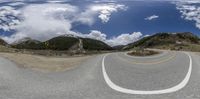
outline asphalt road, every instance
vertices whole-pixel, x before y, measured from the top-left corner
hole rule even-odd
[[[0,99],[200,99],[200,54],[193,53],[177,52],[168,52],[166,51],[161,54],[149,57],[137,57],[129,56],[124,53],[114,53],[95,56],[73,69],[69,71],[53,73],[43,73],[26,69],[18,68],[15,64],[8,60],[0,57]]]

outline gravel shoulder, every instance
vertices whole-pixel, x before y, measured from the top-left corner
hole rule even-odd
[[[87,59],[91,57],[92,56],[88,56],[72,57],[54,57],[49,57],[37,55],[26,54],[16,53],[0,53],[0,57],[1,56],[7,59],[8,59],[17,64],[19,68],[23,68],[35,70],[43,72],[55,72],[64,71],[75,68],[75,67],[79,65],[83,62],[87,60]]]

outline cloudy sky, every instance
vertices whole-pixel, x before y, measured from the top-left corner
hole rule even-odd
[[[83,0],[43,0],[0,0],[0,37],[10,43],[25,37],[30,37],[37,40],[44,41],[57,36],[61,35],[72,34],[78,36],[84,37],[91,38],[103,41],[112,46],[119,45],[124,45],[136,41],[141,38],[145,36],[160,32],[192,32],[200,36],[200,0],[161,0],[126,0]]]

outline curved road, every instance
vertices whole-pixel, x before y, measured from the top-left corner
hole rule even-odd
[[[0,57],[0,99],[200,99],[200,60],[200,54],[195,53],[183,52],[176,52],[166,51],[161,54],[149,57],[135,57],[127,55],[121,52],[117,53],[113,53],[95,56],[89,59],[76,68],[69,71],[54,73],[43,73],[26,69],[18,68],[15,64],[10,61]]]

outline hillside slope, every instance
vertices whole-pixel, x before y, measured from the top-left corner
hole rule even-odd
[[[105,43],[101,41],[88,38],[81,38],[83,42],[83,48],[86,50],[112,50],[112,47],[111,47]]]
[[[24,38],[22,39],[21,39],[17,41],[15,41],[15,42],[11,44],[11,48],[12,47],[19,49],[35,49],[33,50],[43,49],[42,45],[40,44],[43,43],[37,40],[34,40],[30,38]]]
[[[35,40],[30,39],[24,40],[22,40],[22,42],[16,44],[12,44],[12,47],[19,49],[26,49],[43,50],[72,50],[70,49],[76,50],[81,49],[77,47],[80,47],[75,45],[78,45],[80,42],[80,38],[82,42],[80,43],[84,43],[82,45],[84,50],[110,50],[113,48],[101,41],[96,40],[88,38],[84,38],[69,36],[65,36],[65,35],[63,36],[59,36],[51,39],[44,42],[42,42]]]
[[[131,49],[136,47],[145,48],[154,48],[169,49],[182,50],[180,49],[187,50],[198,50],[191,47],[197,47],[197,49],[200,43],[200,41],[199,37],[189,32],[185,32],[183,33],[158,33],[154,35],[146,37],[143,38],[133,43],[129,44],[125,47],[123,48],[127,50],[127,49]],[[198,51],[200,49],[199,47]]]
[[[72,37],[62,36],[58,36],[60,37],[56,37],[46,41],[41,44],[46,48],[44,49],[57,50],[67,50],[73,46],[75,44],[79,42],[78,38]]]
[[[7,41],[6,43],[3,39],[0,39],[0,45],[7,45]]]

